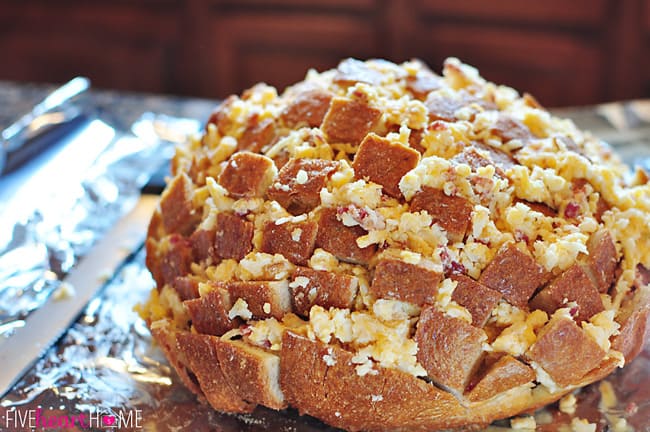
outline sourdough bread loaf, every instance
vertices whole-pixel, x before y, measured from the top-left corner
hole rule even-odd
[[[629,363],[642,348],[650,303],[650,186],[645,172],[632,172],[599,140],[545,111],[532,96],[485,81],[475,69],[450,57],[439,76],[417,61],[395,64],[381,60],[343,60],[335,70],[308,73],[305,80],[279,93],[263,83],[224,101],[212,114],[203,133],[177,148],[169,181],[146,234],[147,264],[157,284],[141,311],[154,337],[186,386],[218,411],[248,412],[260,405],[280,410],[289,406],[348,430],[427,430],[485,426],[491,422],[540,407]]]

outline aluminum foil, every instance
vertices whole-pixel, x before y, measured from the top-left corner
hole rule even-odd
[[[0,237],[0,335],[7,336],[32,311],[40,307],[59,286],[65,276],[75,264],[112,225],[136,203],[141,188],[155,170],[169,158],[172,147],[166,140],[147,139],[145,124],[152,124],[151,119],[145,117],[138,122],[143,138],[120,132],[99,119],[92,120],[73,136],[49,166],[39,167],[39,171],[25,181],[9,202],[0,208],[0,221],[3,227]],[[63,174],[56,168],[57,158],[68,164],[73,160],[76,165],[88,164]],[[74,146],[85,149],[85,154],[65,155],[66,151],[77,150]]]

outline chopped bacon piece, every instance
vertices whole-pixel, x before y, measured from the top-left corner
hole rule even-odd
[[[587,373],[599,365],[607,353],[570,318],[562,317],[553,319],[540,330],[536,341],[526,354],[527,358],[538,363],[553,379],[557,384],[563,387],[577,382]]]
[[[452,294],[452,299],[469,311],[472,317],[472,324],[477,327],[482,328],[485,324],[490,316],[491,312],[502,297],[500,293],[481,284],[469,277],[461,274],[453,274],[449,277],[458,283]]]
[[[246,301],[249,310],[252,314],[254,319],[265,319],[271,317],[278,319],[282,319],[285,314],[291,311],[291,299],[287,280],[280,281],[234,281],[226,282],[225,285],[229,293],[233,304],[240,298]]]
[[[298,94],[285,109],[282,113],[280,118],[288,128],[295,128],[301,125],[305,125],[311,127],[318,127],[321,125],[330,105],[332,95],[329,91],[317,89],[312,89]]]
[[[575,302],[578,307],[576,321],[579,323],[588,319],[595,314],[605,310],[598,291],[582,265],[576,263],[565,271],[548,285],[541,290],[529,303],[531,309],[540,309],[550,314],[557,309],[565,306],[570,302]]]
[[[319,222],[318,233],[316,241],[316,246],[322,248],[336,256],[338,259],[359,264],[367,264],[373,256],[376,250],[376,246],[372,245],[362,248],[357,245],[357,238],[367,234],[365,230],[359,226],[348,227],[337,219],[337,210],[333,208],[325,208],[321,210]]]
[[[342,142],[356,144],[360,143],[363,139],[379,120],[383,112],[362,102],[346,98],[336,97],[331,100],[330,106],[324,119],[321,128],[327,136],[330,143]]]
[[[545,282],[548,276],[544,270],[530,255],[519,250],[515,244],[510,243],[499,250],[494,258],[480,276],[478,281],[486,286],[499,292],[513,305],[522,308],[527,307],[528,301],[537,288]]]
[[[214,248],[217,255],[224,259],[229,259],[242,260],[252,249],[252,240],[254,231],[254,227],[253,223],[245,220],[231,212],[222,212],[217,215],[215,225]]]
[[[516,139],[520,140],[525,143],[535,138],[535,136],[526,125],[516,118],[502,115],[500,116],[492,130],[493,134],[501,138],[503,142],[507,142]]]
[[[589,255],[588,260],[588,264],[597,287],[598,291],[602,293],[607,292],[614,281],[617,262],[617,253],[616,248],[610,233],[605,230],[601,230],[592,234],[587,243],[587,247]]]
[[[237,150],[241,151],[260,152],[263,148],[271,143],[275,137],[276,133],[276,127],[274,121],[269,118],[259,121],[256,115],[254,115],[249,120],[246,128],[240,137],[237,142]]]
[[[187,358],[191,370],[211,406],[216,410],[230,412],[250,412],[255,408],[255,404],[244,401],[230,385],[224,374],[218,358],[217,349],[221,342],[217,336],[196,334],[188,332],[178,332],[177,337],[178,350]]]
[[[415,339],[418,345],[417,359],[427,372],[429,377],[436,383],[459,393],[463,393],[472,376],[479,366],[484,354],[483,347],[483,342],[487,340],[485,332],[460,319],[448,316],[436,310],[434,306],[429,306],[422,311],[417,327]]]
[[[351,308],[358,290],[358,281],[356,277],[344,274],[339,274],[327,271],[314,270],[306,267],[298,267],[295,272],[293,281],[290,285],[292,293],[293,303],[294,310],[299,314],[307,317],[312,306],[319,305],[327,309],[331,307],[346,309]]]
[[[352,165],[355,173],[355,177],[359,179],[367,179],[383,186],[384,193],[399,199],[402,195],[399,187],[399,182],[406,173],[417,166],[420,156],[417,151],[374,134],[368,134],[361,144],[356,154]]]
[[[272,221],[267,221],[263,228],[261,251],[271,254],[280,253],[293,263],[297,265],[306,265],[313,252],[315,245],[318,227],[316,222],[309,221],[296,223],[288,222],[279,225]]]
[[[266,190],[276,174],[276,169],[273,161],[265,156],[249,152],[238,152],[232,156],[221,173],[218,180],[221,185],[228,191],[230,195],[236,198],[259,197],[263,196]]]
[[[192,199],[193,189],[191,180],[186,174],[182,173],[174,178],[163,193],[161,197],[160,205],[163,225],[167,233],[177,233],[183,235],[189,235],[193,231],[200,219],[201,214],[193,208]]]
[[[213,289],[202,296],[194,299],[185,301],[184,303],[192,320],[192,324],[195,330],[200,333],[220,336],[230,330],[239,326],[241,322],[238,318],[230,319],[228,314],[232,306],[231,298],[228,291],[223,287],[223,283],[213,283]]]
[[[479,379],[478,383],[471,389],[467,395],[468,399],[473,402],[488,399],[498,394],[527,383],[532,382],[535,378],[535,374],[532,368],[520,361],[509,355],[504,355],[491,365]]]
[[[473,206],[466,198],[458,196],[449,196],[445,194],[443,190],[424,186],[421,190],[414,195],[410,203],[410,212],[426,211],[432,218],[434,223],[439,224],[447,233],[447,237],[451,243],[462,241],[470,225]]]
[[[219,258],[215,248],[215,235],[216,231],[213,229],[208,230],[204,229],[198,229],[190,236],[189,240],[193,251],[194,260],[197,262],[208,261],[212,264],[216,264],[218,262]]]
[[[273,409],[280,410],[287,406],[279,386],[279,357],[275,354],[250,345],[240,340],[228,340],[220,339],[216,345],[216,349],[221,369],[230,387],[245,401],[256,404],[260,404]]]
[[[334,82],[341,85],[352,85],[359,82],[375,85],[380,85],[383,77],[381,72],[374,70],[365,63],[356,59],[348,58],[339,63],[336,74],[333,79]]]
[[[290,159],[279,172],[276,182],[272,184],[268,191],[269,198],[276,201],[292,214],[296,215],[309,212],[320,204],[320,191],[326,184],[327,179],[338,169],[338,162],[319,159]]]
[[[638,289],[650,284],[650,270],[641,264],[638,264],[636,268],[634,285]]]
[[[160,267],[163,284],[172,284],[177,277],[184,276],[190,273],[190,267],[193,260],[192,250],[188,240],[177,234],[172,234],[169,238],[167,249],[163,253]]]
[[[182,301],[194,299],[199,297],[199,292],[198,287],[199,279],[189,276],[179,276],[172,282],[172,286],[179,296]]]
[[[395,299],[419,305],[432,304],[435,300],[439,284],[442,279],[442,274],[431,269],[432,265],[428,260],[422,259],[420,264],[413,264],[397,259],[385,258],[380,260],[375,269],[370,291],[376,298],[386,298]]]

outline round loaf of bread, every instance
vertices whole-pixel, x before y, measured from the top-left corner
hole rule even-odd
[[[249,412],[259,404],[279,411],[290,406],[336,427],[352,430],[428,430],[477,427],[548,404],[577,388],[600,379],[633,359],[642,348],[650,303],[650,186],[646,172],[629,170],[602,142],[543,109],[532,96],[485,81],[475,69],[450,57],[439,76],[416,60],[399,65],[381,60],[343,60],[335,70],[308,73],[305,80],[279,93],[263,83],[224,101],[211,116],[202,135],[177,148],[169,181],[146,234],[147,264],[157,284],[141,311],[154,337],[186,386],[218,411]]]

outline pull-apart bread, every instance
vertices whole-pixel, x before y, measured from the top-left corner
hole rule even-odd
[[[157,284],[142,312],[154,337],[186,386],[217,410],[234,413],[249,412],[259,405],[281,410],[290,406],[340,428],[352,430],[424,430],[483,427],[491,422],[540,407],[629,363],[642,348],[650,304],[650,187],[646,172],[629,170],[603,143],[544,110],[532,96],[485,81],[475,69],[450,57],[439,76],[417,60],[399,65],[380,60],[345,60],[334,70],[308,73],[305,80],[279,93],[263,83],[224,101],[211,116],[202,135],[177,148],[169,181],[147,232],[147,264]]]

